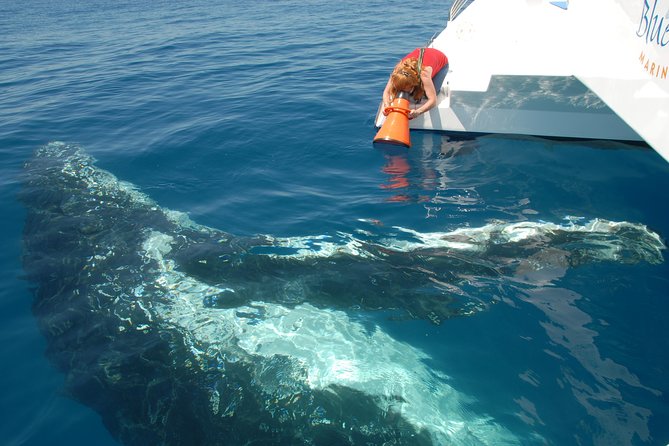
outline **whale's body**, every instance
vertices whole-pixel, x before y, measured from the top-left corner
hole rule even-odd
[[[661,238],[640,224],[595,220],[584,223],[492,223],[484,227],[425,234],[397,227],[382,234],[363,228],[353,234],[284,238],[268,236],[240,237],[193,223],[185,214],[163,209],[131,185],[96,167],[82,149],[62,143],[51,143],[39,149],[27,166],[22,198],[28,210],[24,236],[24,265],[29,279],[36,284],[34,311],[48,343],[48,356],[65,374],[69,394],[98,411],[112,434],[124,444],[328,445],[365,444],[383,445],[517,444],[522,442],[492,418],[466,409],[468,398],[448,385],[445,376],[429,367],[426,353],[394,338],[364,318],[368,311],[385,308],[397,317],[423,318],[438,324],[452,316],[474,314],[498,300],[496,287],[481,281],[471,287],[471,277],[510,276],[521,285],[541,282],[563,274],[565,270],[586,261],[663,262]]]

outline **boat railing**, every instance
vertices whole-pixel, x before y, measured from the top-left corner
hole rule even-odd
[[[474,1],[475,0],[455,0],[450,9],[449,16],[449,21],[453,21],[466,7]]]

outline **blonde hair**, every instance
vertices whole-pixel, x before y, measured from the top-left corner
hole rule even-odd
[[[413,88],[413,96],[416,101],[421,100],[424,95],[422,84],[418,70],[418,58],[409,58],[399,62],[395,67],[391,75],[391,88],[390,93],[392,97],[396,97],[399,90],[400,91],[411,91]]]

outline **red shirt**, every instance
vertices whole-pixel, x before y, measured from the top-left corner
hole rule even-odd
[[[422,64],[424,66],[428,66],[432,67],[432,77],[433,79],[441,69],[448,64],[448,60],[446,55],[440,51],[436,49],[432,48],[426,48],[424,52]],[[403,58],[402,60],[404,60],[412,57],[418,59],[420,55],[420,48],[416,48],[416,49]]]

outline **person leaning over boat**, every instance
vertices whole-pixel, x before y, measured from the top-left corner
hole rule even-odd
[[[410,120],[426,112],[435,106],[437,96],[434,79],[442,69],[448,65],[448,60],[445,54],[435,48],[424,48],[420,73],[419,75],[418,70],[421,48],[417,48],[408,54],[396,65],[391,74],[383,93],[383,108],[388,107],[399,92],[404,91],[412,95],[417,103],[425,96],[428,100],[416,108],[411,110],[409,114]]]

